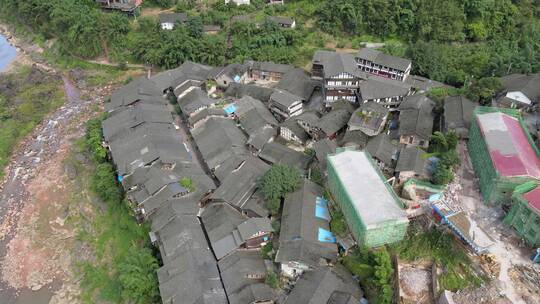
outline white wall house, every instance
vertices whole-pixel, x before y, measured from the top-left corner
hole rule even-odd
[[[228,4],[231,2],[235,3],[237,6],[242,5],[248,5],[250,4],[250,0],[225,0],[225,3]]]

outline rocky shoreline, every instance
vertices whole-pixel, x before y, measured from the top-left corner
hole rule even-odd
[[[40,56],[44,51],[41,47],[28,43],[14,35],[11,27],[3,23],[0,23],[0,35],[4,36],[7,41],[16,49],[17,56],[7,67],[2,73],[8,73],[13,70],[16,66],[25,65],[37,65],[40,69],[51,72],[55,71],[54,69],[46,64],[44,64],[44,60]]]

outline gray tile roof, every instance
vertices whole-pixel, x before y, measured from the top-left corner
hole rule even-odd
[[[188,17],[186,13],[163,13],[159,14],[159,19],[160,23],[184,23],[188,21]]]
[[[392,166],[393,160],[397,160],[398,145],[392,142],[388,134],[379,134],[368,141],[366,149],[370,154],[373,157],[383,162],[387,166]]]
[[[251,216],[267,217],[271,216],[269,211],[266,207],[265,202],[260,191],[257,190],[251,197],[244,205],[242,208],[243,211],[247,212],[247,214]]]
[[[284,121],[280,126],[282,128],[286,128],[289,130],[304,143],[310,138],[309,134],[297,123],[298,117],[299,117],[303,114],[300,115],[291,117]]]
[[[401,58],[385,54],[377,50],[369,48],[363,48],[358,51],[355,57],[358,58],[368,60],[380,65],[392,68],[399,70],[404,71],[411,65],[411,61],[409,59]]]
[[[154,83],[157,88],[162,92],[169,88],[175,88],[183,82],[189,80],[196,80],[203,81],[207,79],[213,69],[212,67],[188,61],[185,61],[180,67],[162,72],[155,75],[150,78]]]
[[[225,202],[241,209],[255,191],[258,179],[271,167],[256,157],[252,156],[248,156],[242,164],[241,163],[237,169],[236,167],[209,198],[213,200]]]
[[[409,84],[399,81],[376,76],[370,75],[366,81],[360,83],[359,89],[360,89],[361,100],[368,100],[388,98],[400,96],[400,97],[405,96],[409,93],[411,87]]]
[[[413,171],[417,174],[422,176],[426,174],[426,164],[427,160],[425,156],[426,153],[418,147],[410,146],[408,147],[403,147],[400,152],[397,164],[395,170],[396,172]]]
[[[247,139],[243,132],[238,128],[233,120],[225,118],[211,117],[200,126],[192,130],[192,134],[203,157],[209,168],[216,168],[224,164],[228,159],[240,157],[241,158],[248,153],[245,146]]]
[[[359,303],[363,295],[358,283],[353,279],[351,274],[341,265],[333,267],[322,267],[315,271],[304,273],[298,281],[292,291],[286,299],[284,304],[295,304],[299,303],[320,304],[340,304]]]
[[[415,95],[409,96],[400,104],[399,109],[400,113],[399,120],[399,135],[415,135],[425,140],[429,140],[433,130],[433,119],[434,119],[432,111],[434,107],[434,102],[423,94],[417,94]]]
[[[235,76],[239,76],[244,74],[248,71],[247,70],[248,67],[244,64],[235,63],[231,63],[223,67],[217,68],[215,74],[211,76],[213,77],[211,78],[216,78],[225,75],[233,79]]]
[[[273,126],[277,126],[278,122],[265,105],[259,100],[253,98],[249,96],[245,96],[236,102],[235,101],[236,109],[235,113],[239,120],[241,125],[246,132],[251,135],[258,131],[267,125]]]
[[[158,276],[160,292],[163,303],[202,304],[227,304],[227,299],[220,278],[216,262],[209,248],[203,231],[196,216],[188,215],[177,215],[158,231],[155,231],[160,241],[160,251],[165,265],[158,270]]]
[[[319,50],[314,53],[313,62],[315,64],[319,64],[323,65],[324,73],[325,78],[329,78],[338,75],[342,73],[347,73],[358,78],[367,79],[368,74],[359,70],[355,61],[353,54],[349,54],[326,51]]]
[[[301,152],[294,150],[276,142],[271,142],[266,144],[265,144],[262,150],[259,155],[260,158],[270,163],[275,164],[282,164],[290,166],[295,167],[301,171],[306,170],[312,158]]]
[[[232,253],[259,232],[270,233],[273,231],[269,218],[258,218],[260,219],[249,218],[238,211],[228,204],[213,203],[206,206],[201,215],[201,219],[204,224],[206,231],[216,257],[219,260]]]
[[[314,90],[317,85],[317,82],[313,81],[307,73],[303,70],[295,68],[284,74],[281,80],[276,86],[277,89],[283,90],[300,97],[304,101],[308,101],[312,95]]]
[[[269,20],[274,22],[278,24],[282,24],[292,26],[293,23],[295,23],[294,19],[288,17],[282,16],[269,16],[268,19]]]
[[[263,259],[258,251],[236,251],[218,262],[225,290],[231,304],[238,304],[255,303],[261,301],[269,301],[274,300],[276,296],[273,290],[266,284],[264,284],[264,278],[267,272],[265,264]]]
[[[321,258],[333,261],[337,259],[337,245],[332,243],[322,242],[318,241],[318,232],[320,228],[330,231],[329,225],[329,221],[319,218],[315,216],[316,200],[317,197],[323,197],[323,188],[304,178],[298,190],[287,195],[284,202],[279,240],[280,245],[276,258],[276,262],[286,263],[292,261],[304,263],[313,267],[318,267]]]
[[[199,88],[195,88],[190,91],[185,94],[185,95],[178,99],[178,104],[183,113],[189,116],[190,115],[198,110],[208,107],[215,104],[218,101],[209,97],[206,92]]]
[[[313,144],[313,148],[315,152],[315,155],[318,161],[323,172],[326,171],[326,156],[330,154],[332,154],[336,152],[337,144],[332,140],[326,138],[316,142]]]
[[[188,118],[188,123],[192,126],[205,119],[211,117],[215,116],[220,117],[226,117],[226,114],[222,108],[206,108],[196,113]]]
[[[247,64],[251,69],[284,74],[294,68],[292,65],[282,64],[276,63],[269,61],[247,61],[243,64]]]
[[[445,129],[448,130],[458,129],[462,128],[468,130],[472,121],[473,117],[473,111],[477,104],[462,96],[452,96],[446,98],[444,102],[444,115]]]
[[[248,139],[247,144],[253,146],[255,149],[260,150],[264,147],[264,145],[273,139],[277,134],[277,130],[275,127],[267,126],[262,127],[264,128],[260,128],[250,135]]]
[[[322,116],[314,125],[321,130],[325,134],[328,136],[334,134],[346,126],[351,116],[352,112],[344,108],[334,109],[328,113]]]
[[[102,126],[104,138],[107,142],[114,140],[116,137],[124,135],[130,130],[146,123],[160,123],[173,125],[173,120],[172,115],[164,102],[161,104],[140,103],[120,109],[112,114],[102,122]]]
[[[301,97],[284,90],[276,89],[272,95],[271,95],[270,99],[272,103],[276,103],[280,105],[281,107],[286,109],[296,102],[300,101],[303,99]]]
[[[239,235],[233,233],[239,225],[249,218],[229,205],[224,203],[212,203],[207,205],[201,215],[201,220],[204,225],[211,245],[218,260],[224,257],[234,251],[241,245],[242,241]]]
[[[124,175],[133,172],[136,168],[147,165],[159,160],[164,163],[172,164],[186,162],[191,162],[191,156],[187,151],[178,132],[171,125],[159,124],[146,124],[121,137],[110,143],[111,154],[119,174]]]
[[[520,91],[524,94],[534,103],[540,102],[540,74],[535,74],[526,75],[520,74],[512,74],[501,78],[502,83],[503,87],[506,92],[516,91]]]
[[[144,77],[141,77],[134,80],[112,93],[110,101],[105,103],[105,110],[109,112],[128,106],[138,101],[146,103],[152,103],[163,104],[162,91],[157,88],[153,82]]]
[[[422,92],[426,92],[431,89],[433,88],[444,87],[451,88],[451,86],[437,81],[426,78],[421,76],[413,75],[409,75],[404,82],[409,84],[414,90]]]
[[[245,96],[250,96],[256,99],[260,100],[264,102],[268,102],[274,90],[270,88],[263,87],[252,84],[246,84],[232,83],[225,92],[225,96],[231,96],[237,98],[241,98]]]
[[[342,146],[358,146],[359,149],[363,149],[367,146],[369,138],[366,134],[359,130],[353,131],[347,130],[344,135],[340,142],[341,147]]]
[[[221,30],[221,26],[217,25],[203,25],[203,32],[210,32],[219,31]]]
[[[354,112],[351,117],[348,123],[349,128],[354,129],[366,128],[374,132],[378,131],[382,124],[385,122],[389,112],[389,110],[379,103],[370,101],[362,104],[361,103],[361,107]]]

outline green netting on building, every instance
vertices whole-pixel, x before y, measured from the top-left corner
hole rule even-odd
[[[403,239],[407,231],[408,221],[404,212],[401,208],[402,203],[383,177],[367,152],[350,151],[349,153],[361,153],[352,155],[351,161],[343,166],[339,165],[341,160],[333,159],[334,155],[328,157],[328,185],[335,202],[340,206],[351,231],[358,244],[372,248],[399,241]],[[354,185],[350,181],[347,177],[353,177]]]
[[[524,197],[525,194],[537,188],[539,184],[532,182],[530,182],[517,187],[516,188],[512,197],[512,207],[503,222],[513,227],[517,232],[529,245],[537,247],[540,246],[540,215],[529,203]]]
[[[533,143],[532,139],[527,131],[519,112],[512,109],[508,109],[485,107],[477,107],[474,112],[474,117],[469,132],[468,148],[473,167],[479,180],[480,191],[486,203],[494,203],[498,204],[505,203],[510,203],[513,191],[517,186],[530,181],[536,181],[536,178],[525,176],[503,176],[498,173],[494,165],[488,148],[477,119],[478,115],[487,113],[500,112],[507,114],[518,119],[520,125],[527,137],[529,143],[534,150],[537,156],[540,154]]]

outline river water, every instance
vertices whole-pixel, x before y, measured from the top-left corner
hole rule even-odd
[[[15,47],[10,44],[4,36],[0,35],[0,72],[4,71],[11,62],[15,59],[17,54],[16,49]]]

